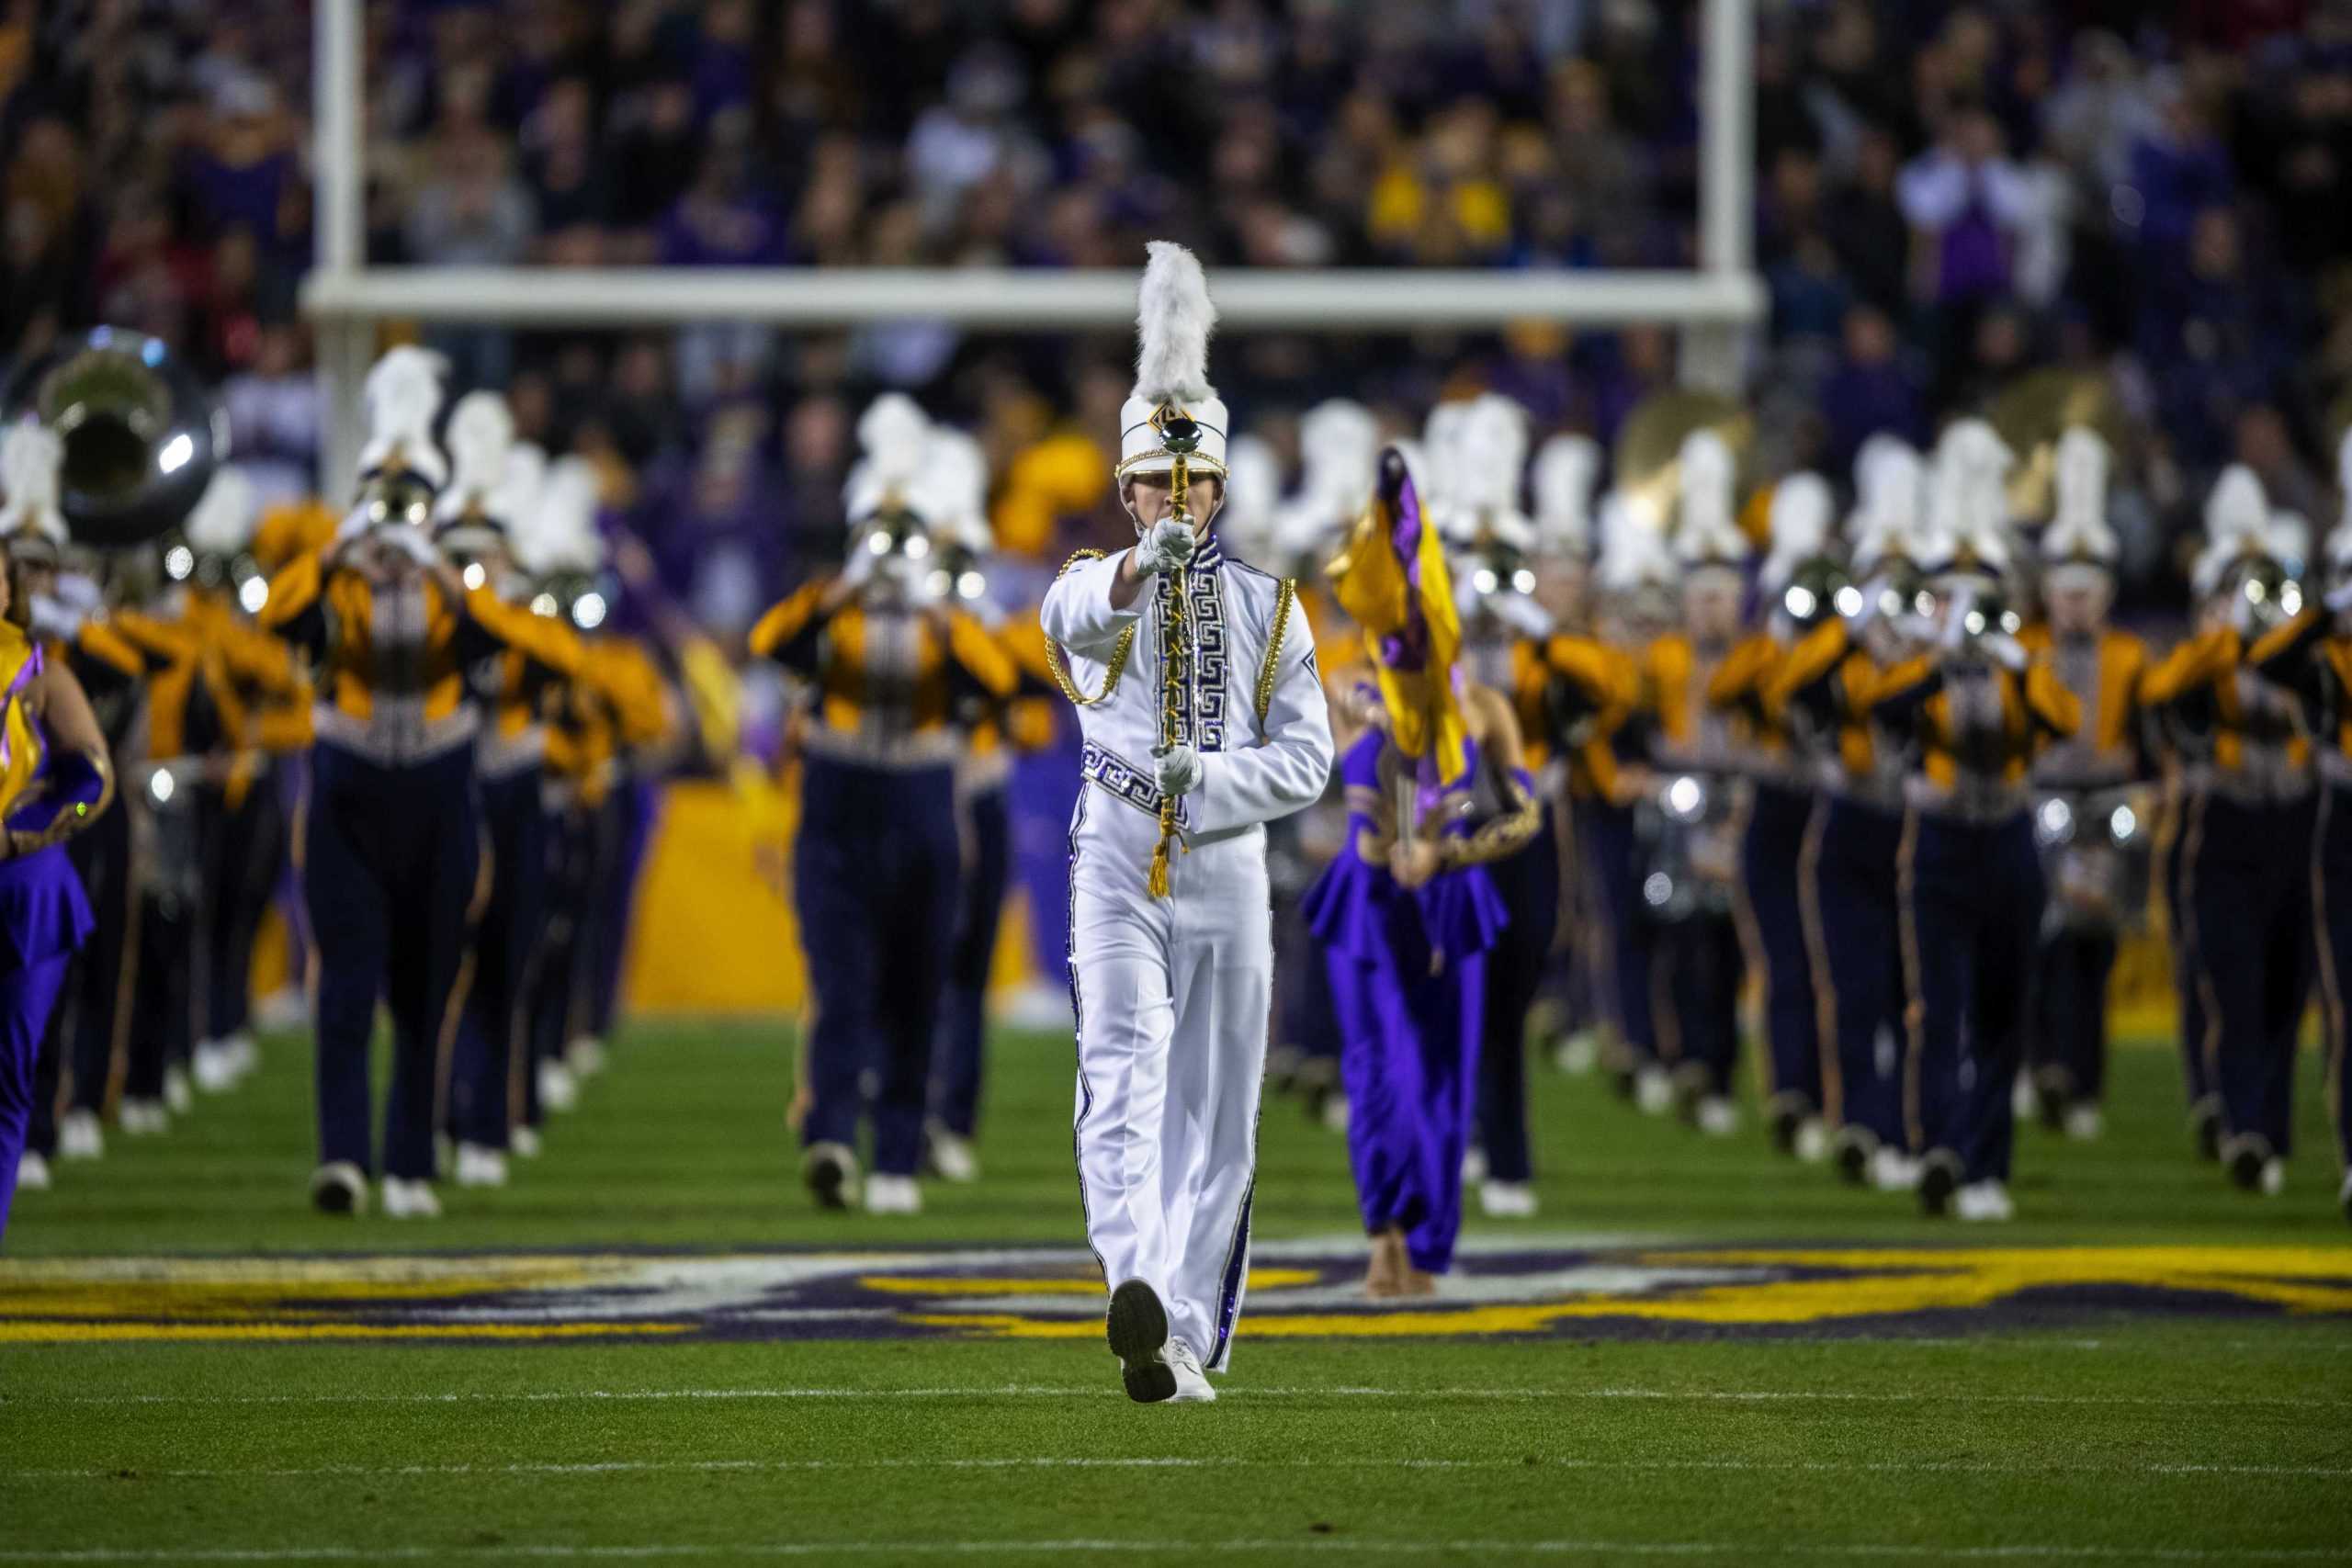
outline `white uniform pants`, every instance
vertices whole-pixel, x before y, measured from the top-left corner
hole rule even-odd
[[[1148,1282],[1170,1309],[1171,1334],[1185,1339],[1214,1370],[1226,1367],[1247,1274],[1256,1131],[1269,1021],[1272,943],[1263,829],[1254,827],[1171,853],[1170,899],[1151,898],[1146,886],[1157,823],[1136,808],[1091,785],[1082,788],[1072,826],[1070,956],[1079,1057],[1075,1142],[1089,1240],[1111,1288],[1131,1278]]]

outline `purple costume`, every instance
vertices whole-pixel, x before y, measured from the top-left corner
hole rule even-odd
[[[1433,1274],[1449,1269],[1461,1217],[1461,1168],[1477,1068],[1484,994],[1485,954],[1509,920],[1506,906],[1481,865],[1442,871],[1419,889],[1403,889],[1384,864],[1368,863],[1358,852],[1359,836],[1379,825],[1351,804],[1349,842],[1303,899],[1302,909],[1324,953],[1341,1042],[1341,1075],[1350,1103],[1349,1145],[1363,1224],[1371,1235],[1401,1225],[1413,1267]],[[1388,737],[1374,729],[1350,749],[1340,767],[1349,791],[1385,792],[1381,765]],[[1463,791],[1478,773],[1475,763],[1445,795]],[[1425,786],[1420,804],[1425,812],[1437,797]]]
[[[84,889],[62,846],[53,845],[0,863],[0,1238],[4,1238],[28,1126],[38,1050],[71,955],[87,938],[94,923]]]

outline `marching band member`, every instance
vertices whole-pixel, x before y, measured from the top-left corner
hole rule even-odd
[[[1463,1159],[1482,1036],[1491,1037],[1483,989],[1488,953],[1514,916],[1487,876],[1487,866],[1523,851],[1541,819],[1520,761],[1510,700],[1492,688],[1458,680],[1463,628],[1434,521],[1422,513],[1409,452],[1390,451],[1381,495],[1329,571],[1340,602],[1362,626],[1371,671],[1351,685],[1346,706],[1357,730],[1340,763],[1350,809],[1350,842],[1306,897],[1305,911],[1323,950],[1341,1031],[1343,1071],[1350,1098],[1349,1145],[1363,1216],[1374,1247],[1365,1286],[1374,1298],[1426,1295],[1450,1266],[1460,1219]],[[1515,489],[1519,464],[1499,469]]]
[[[490,864],[488,888],[471,931],[469,983],[448,1066],[446,1114],[456,1146],[452,1176],[460,1187],[498,1187],[506,1184],[516,1057],[527,1054],[526,1011],[546,923],[547,831],[544,802],[547,729],[543,715],[550,686],[579,671],[581,650],[562,625],[539,616],[531,643],[508,646],[469,675],[484,716],[474,750],[478,810]],[[514,442],[512,413],[499,394],[479,389],[458,400],[447,428],[453,479],[435,506],[435,546],[469,588],[520,608],[529,591],[516,558],[515,534],[532,524],[547,467],[539,449]]]
[[[1461,669],[1483,695],[1475,706],[1498,702],[1512,711],[1509,768],[1493,774],[1480,803],[1490,814],[1504,815],[1502,785],[1524,791],[1535,818],[1523,844],[1483,860],[1486,874],[1510,918],[1485,952],[1482,1031],[1476,1082],[1476,1155],[1465,1176],[1478,1180],[1481,1211],[1491,1217],[1530,1218],[1536,1209],[1528,1115],[1525,1047],[1529,1016],[1543,984],[1556,930],[1559,897],[1558,851],[1531,774],[1513,782],[1511,775],[1543,761],[1521,737],[1542,733],[1551,671],[1544,658],[1553,621],[1537,602],[1539,543],[1534,525],[1519,509],[1519,486],[1526,460],[1526,412],[1506,397],[1487,392],[1470,401],[1463,426],[1448,550],[1461,632]]]
[[[1654,790],[1643,803],[1640,819],[1650,847],[1642,886],[1644,906],[1660,927],[1654,971],[1659,1055],[1671,1066],[1678,1099],[1700,1131],[1721,1137],[1736,1131],[1738,1114],[1730,1091],[1738,1046],[1737,1001],[1744,961],[1732,906],[1736,879],[1736,762],[1730,718],[1708,694],[1740,630],[1748,546],[1734,517],[1735,458],[1719,434],[1702,429],[1688,436],[1679,450],[1679,516],[1673,541],[1681,571],[1679,627],[1653,638],[1643,651],[1643,688]]]
[[[61,845],[85,829],[113,803],[114,776],[107,741],[78,683],[62,661],[51,660],[30,632],[32,596],[22,592],[6,544],[0,544],[0,1238],[4,1238],[31,1118],[38,1055],[72,953],[88,939],[93,921],[86,897]]]
[[[2044,621],[2020,634],[2027,651],[2044,659],[2081,705],[2086,720],[2075,736],[2048,745],[2034,762],[2039,836],[2056,852],[2049,878],[2052,897],[2038,951],[2028,1069],[2045,1118],[2076,1139],[2095,1138],[2100,1131],[2108,1041],[2107,994],[2120,928],[2131,913],[2123,860],[2145,840],[2140,811],[2125,793],[2142,775],[2144,735],[2139,689],[2149,658],[2142,639],[2108,624],[2118,542],[2105,517],[2109,450],[2098,434],[2078,426],[2063,434],[2056,453],[2054,515],[2041,538]]]
[[[480,718],[466,686],[469,669],[512,647],[538,648],[545,632],[483,587],[469,590],[434,548],[428,533],[434,499],[448,470],[430,430],[442,398],[438,357],[407,347],[392,349],[371,369],[365,387],[370,438],[361,453],[362,492],[330,545],[297,558],[270,584],[260,624],[309,654],[320,674],[300,863],[317,953],[315,1052],[321,1161],[311,1183],[313,1203],[326,1213],[359,1213],[376,1161],[371,1129],[368,1048],[379,998],[387,1001],[394,1024],[394,1066],[381,1143],[384,1211],[392,1217],[434,1217],[435,1100],[444,1042],[456,1025],[469,918],[483,867],[472,769]]]
[[[1140,1402],[1215,1398],[1201,1369],[1225,1369],[1247,1279],[1255,1134],[1272,971],[1264,824],[1308,806],[1323,793],[1333,758],[1326,705],[1306,628],[1292,628],[1293,587],[1225,557],[1209,527],[1222,499],[1227,413],[1206,379],[1207,340],[1216,317],[1197,260],[1181,246],[1155,241],[1139,293],[1137,381],[1123,410],[1117,480],[1138,537],[1130,550],[1076,556],[1044,600],[1041,625],[1067,660],[1065,676],[1084,731],[1083,790],[1073,823],[1071,967],[1080,1055],[1075,1135],[1089,1236],[1111,1293],[1107,1329],[1129,1396]]]
[[[2302,702],[2315,739],[2321,787],[2314,834],[2311,879],[2323,1029],[2342,1176],[2337,1201],[2347,1220],[2352,1220],[2352,1077],[2347,1077],[2346,986],[2352,984],[2352,432],[2339,448],[2339,483],[2346,498],[2344,514],[2326,540],[2327,591],[2324,604],[2307,608],[2267,634],[2249,650],[2248,664],[2257,674],[2291,691]]]
[[[865,457],[850,476],[847,501],[854,529],[843,571],[807,585],[768,613],[751,633],[751,648],[811,684],[815,701],[806,741],[793,885],[815,1003],[803,1055],[802,1175],[820,1205],[842,1208],[859,1198],[858,1127],[868,1112],[861,1077],[872,1073],[873,1175],[862,1184],[865,1207],[875,1213],[916,1214],[931,1060],[961,874],[956,777],[960,732],[984,705],[1011,697],[1017,677],[1003,651],[969,613],[931,592],[929,562],[944,539],[945,513],[921,489],[929,424],[910,399],[887,393],[859,421]]]
[[[1869,701],[1874,718],[1916,739],[1898,876],[1909,1050],[1905,1079],[1911,1146],[1920,1162],[1919,1196],[1924,1212],[1973,1221],[2007,1221],[2015,1212],[2007,1189],[2015,1134],[2010,1088],[2021,1061],[2037,940],[2045,892],[2027,786],[2032,759],[2047,739],[2073,735],[2082,721],[2082,705],[2049,665],[2017,639],[2022,622],[2002,601],[2008,562],[2003,484],[2013,456],[1985,423],[1958,420],[1939,441],[1932,483],[1931,526],[1950,559],[1927,562],[1941,620],[1935,646],[1887,670]]]
[[[1555,637],[1546,651],[1563,690],[1582,697],[1555,727],[1569,746],[1581,859],[1589,867],[1596,912],[1595,933],[1621,1056],[1611,1066],[1620,1088],[1647,1114],[1664,1114],[1675,1107],[1674,1082],[1659,1057],[1654,966],[1657,935],[1645,903],[1635,802],[1648,788],[1646,725],[1635,716],[1634,700],[1610,704],[1605,697],[1612,689],[1639,694],[1641,664],[1634,652],[1668,632],[1676,618],[1677,564],[1661,529],[1637,514],[1629,497],[1612,493],[1600,507],[1602,549],[1596,581],[1600,599],[1599,636]]]
[[[2300,732],[2295,698],[2244,666],[2246,645],[2302,609],[2301,592],[2285,568],[2290,543],[2278,536],[2258,478],[2234,465],[2221,475],[2206,504],[2207,544],[2191,571],[2199,607],[2196,634],[2150,668],[2143,682],[2143,701],[2164,708],[2170,733],[2186,756],[2179,886],[2184,946],[2204,1001],[2203,1066],[2208,1087],[2220,1099],[2220,1153],[2230,1178],[2246,1190],[2280,1190],[2291,1129],[2291,1074],[2298,1028],[2312,986],[2312,886],[2306,858],[2283,847],[2310,843],[2315,814],[2309,740]]]
[[[1751,970],[1760,976],[1770,1088],[1766,1111],[1776,1148],[1810,1162],[1826,1157],[1828,1149],[1820,1023],[1811,953],[1806,943],[1800,864],[1822,799],[1805,759],[1784,727],[1765,712],[1760,693],[1794,642],[1835,614],[1837,593],[1847,586],[1843,570],[1829,554],[1833,501],[1826,480],[1810,472],[1785,476],[1773,489],[1770,513],[1771,547],[1757,580],[1766,624],[1734,647],[1718,666],[1706,694],[1710,703],[1731,712],[1741,726],[1750,790],[1741,832],[1736,908]]]
[[[1903,832],[1904,740],[1871,722],[1869,697],[1883,669],[1905,652],[1920,585],[1917,562],[1925,469],[1916,450],[1890,437],[1872,437],[1857,457],[1858,509],[1850,519],[1853,576],[1868,579],[1843,611],[1799,639],[1762,688],[1763,711],[1818,756],[1826,796],[1801,854],[1799,888],[1807,944],[1812,953],[1823,1063],[1824,1109],[1835,1167],[1843,1179],[1886,1190],[1909,1190],[1917,1183],[1894,1075],[1903,994],[1895,861]]]

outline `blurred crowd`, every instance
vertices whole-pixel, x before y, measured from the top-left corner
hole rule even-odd
[[[1146,234],[1183,239],[1216,266],[1687,267],[1696,257],[1699,6],[1647,0],[377,0],[366,7],[368,256],[387,265],[1134,266]],[[2323,513],[2324,461],[2352,401],[2352,0],[1758,1],[1755,242],[1773,311],[1747,362],[1766,467],[1846,472],[1863,438],[1883,429],[1917,442],[2044,367],[2076,370],[2116,409],[2127,600],[2178,598],[2173,545],[2220,466],[2245,462],[2283,507]],[[312,251],[308,7],[280,0],[0,0],[0,364],[15,364],[71,327],[107,320],[164,335],[223,387],[239,454],[268,494],[310,488],[320,425],[297,289]],[[1111,504],[1097,440],[1125,386],[1126,336],[1027,338],[912,320],[842,334],[715,325],[654,334],[442,332],[458,384],[505,386],[523,437],[597,459],[683,604],[724,633],[838,550],[851,412],[876,390],[901,387],[981,438],[998,475],[997,532],[1007,547],[1049,556],[1072,520]],[[1220,350],[1220,389],[1281,446],[1292,411],[1342,391],[1393,417],[1476,386],[1517,398],[1540,427],[1611,438],[1641,398],[1675,381],[1676,339],[1661,328],[1585,333],[1533,322],[1501,333],[1334,338],[1238,333]]]

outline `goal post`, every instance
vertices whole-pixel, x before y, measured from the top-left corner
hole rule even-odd
[[[360,441],[359,388],[379,321],[602,329],[731,321],[820,329],[918,319],[986,330],[1102,330],[1132,322],[1136,276],[1132,271],[888,268],[459,268],[368,265],[363,249],[361,0],[314,0],[315,264],[302,288],[301,308],[317,327],[319,382],[326,411],[321,483],[332,502],[348,494]],[[1328,332],[1493,327],[1527,319],[1595,327],[1650,322],[1681,328],[1684,380],[1729,391],[1738,383],[1744,331],[1764,317],[1767,295],[1749,261],[1753,174],[1752,0],[1702,0],[1699,266],[1691,271],[1216,268],[1213,286],[1222,323],[1233,328]]]

